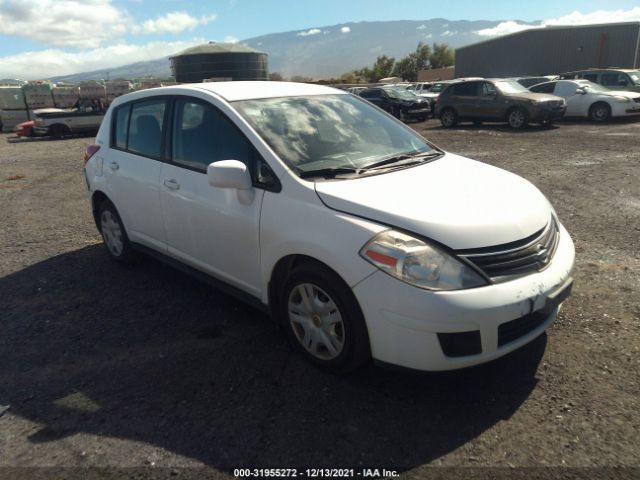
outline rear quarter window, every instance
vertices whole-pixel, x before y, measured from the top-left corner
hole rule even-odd
[[[114,113],[112,128],[112,147],[124,150],[127,146],[127,135],[131,105],[125,105],[117,108]]]

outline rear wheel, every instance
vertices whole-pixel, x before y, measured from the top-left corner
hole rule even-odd
[[[344,372],[352,370],[360,366],[368,360],[370,355],[368,334],[362,313],[351,290],[339,276],[325,266],[313,263],[306,263],[297,267],[289,274],[280,290],[280,315],[288,335],[294,345],[308,360],[322,368],[336,372]]]
[[[99,223],[101,232],[106,250],[114,260],[123,263],[131,263],[135,257],[135,253],[132,248],[129,240],[119,215],[113,204],[109,201],[105,199],[100,206],[99,213]]]
[[[590,119],[596,122],[603,122],[609,120],[611,117],[611,109],[608,104],[603,102],[599,102],[591,106],[589,110],[589,115]]]
[[[440,120],[443,127],[447,128],[451,128],[456,126],[458,122],[458,117],[455,111],[451,107],[443,110],[440,114]]]
[[[526,127],[528,123],[528,116],[525,110],[519,108],[511,109],[507,115],[507,122],[511,128],[516,129],[521,129]]]

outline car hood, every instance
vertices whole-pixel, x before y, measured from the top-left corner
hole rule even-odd
[[[541,229],[549,222],[552,207],[539,190],[527,180],[501,169],[449,153],[440,159],[420,165],[382,174],[352,179],[316,182],[315,189],[322,202],[330,208],[422,235],[455,249],[478,248],[503,244],[522,239]]]
[[[595,91],[591,91],[591,93],[601,95],[613,97],[624,97],[632,99],[640,98],[640,93],[628,91],[622,91],[612,90],[607,92]]]

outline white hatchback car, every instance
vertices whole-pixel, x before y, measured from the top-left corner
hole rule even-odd
[[[483,363],[517,349],[541,334],[554,320],[562,302],[571,293],[574,245],[546,198],[532,184],[512,173],[440,150],[390,115],[356,96],[324,86],[278,82],[223,82],[185,85],[144,90],[114,100],[97,135],[97,144],[88,147],[85,157],[85,173],[95,221],[111,257],[128,262],[136,251],[145,251],[208,278],[269,311],[279,321],[295,345],[312,362],[332,370],[346,371],[372,359],[419,370],[447,370]]]
[[[619,117],[635,115],[640,115],[640,93],[627,91],[612,90],[587,80],[557,80],[532,86],[528,90],[538,93],[548,93],[565,98],[567,107],[565,117],[586,117],[598,122],[606,121],[613,117]]]

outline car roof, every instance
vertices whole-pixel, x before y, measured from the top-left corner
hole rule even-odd
[[[228,82],[214,82],[183,84],[166,87],[162,87],[144,90],[123,96],[129,99],[138,94],[140,98],[164,93],[168,94],[185,93],[196,91],[205,91],[213,93],[230,102],[242,100],[298,96],[337,94],[347,94],[345,91],[321,85],[302,83],[271,81],[230,81]]]

